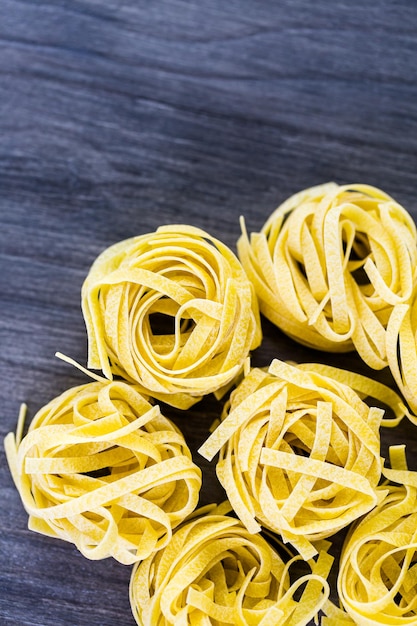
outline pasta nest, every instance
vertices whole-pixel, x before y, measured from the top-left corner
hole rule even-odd
[[[316,553],[315,541],[332,535],[373,508],[377,502],[377,487],[381,474],[380,439],[379,432],[383,411],[376,407],[369,407],[351,387],[316,371],[274,360],[267,371],[255,368],[250,371],[232,394],[223,414],[221,422],[198,451],[209,460],[220,450],[216,469],[218,477],[234,510],[250,532],[257,533],[264,527],[281,535],[285,542],[290,542],[306,560]]]
[[[407,414],[410,420],[417,425],[417,308],[417,287],[409,304],[400,304],[395,306],[389,321],[387,329],[387,349],[388,363],[392,374],[401,392],[414,414]]]
[[[394,305],[408,302],[411,296],[417,266],[416,227],[409,213],[385,192],[368,185],[358,184],[339,186],[333,182],[306,189],[292,196],[273,212],[259,233],[252,233],[249,239],[242,219],[242,234],[238,243],[238,255],[256,290],[262,313],[289,336],[306,346],[326,351],[343,352],[355,350],[371,368],[380,369],[387,365],[386,346],[386,329]]]
[[[89,559],[100,559],[111,556],[123,564],[131,564],[150,555],[155,550],[164,547],[170,540],[173,528],[196,508],[201,486],[201,471],[192,461],[190,452],[179,429],[161,414],[158,406],[153,406],[133,387],[124,382],[95,381],[69,389],[38,411],[22,440],[24,409],[21,413],[17,434],[9,433],[5,440],[6,454],[15,483],[29,516],[29,529],[71,542]]]
[[[404,446],[394,446],[390,451],[393,469],[383,471],[391,482],[380,487],[380,500],[377,506],[357,524],[353,525],[346,539],[342,550],[338,578],[338,587],[339,597],[345,609],[355,623],[361,626],[390,625],[416,625],[417,618],[417,474],[407,469],[404,452]]]
[[[224,514],[222,505],[216,508],[209,505],[199,510],[195,516],[176,529],[170,544],[133,568],[130,585],[130,601],[133,614],[139,626],[161,626],[202,624],[252,626],[268,626],[274,624],[303,626],[315,617],[329,595],[329,587],[326,580],[333,558],[325,552],[321,552],[318,559],[309,561],[308,572],[291,584],[289,574],[289,567],[301,557],[293,557],[285,562],[277,551],[260,535],[251,535],[239,520]]]
[[[223,244],[200,229],[184,225],[173,225],[159,228],[156,232],[132,238],[118,243],[105,250],[94,263],[82,287],[82,307],[88,334],[89,352],[88,367],[101,369],[107,378],[117,375],[139,384],[154,397],[186,409],[207,393],[215,392],[232,382],[239,373],[250,350],[259,346],[262,339],[257,299],[252,286],[236,256]]]

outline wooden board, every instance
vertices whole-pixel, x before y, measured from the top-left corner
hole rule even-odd
[[[121,239],[155,230],[161,224],[182,222],[200,226],[235,249],[241,215],[245,216],[249,230],[259,230],[273,209],[293,192],[331,179],[340,183],[366,182],[380,187],[400,201],[417,219],[417,5],[412,0],[390,3],[380,0],[334,0],[232,1],[135,0],[3,0],[0,21],[0,316],[1,438],[15,427],[20,402],[27,401],[30,415],[69,386],[87,381],[81,373],[53,357],[57,349],[85,365],[87,352],[85,328],[80,309],[80,288],[93,260],[104,248]],[[0,623],[5,626],[134,625],[128,598],[129,568],[109,559],[98,562],[87,561],[72,545],[27,531],[27,517],[12,483],[2,446],[0,450],[0,590]],[[299,347],[264,320],[264,341],[253,362],[265,366],[273,357],[335,362],[359,371],[367,371],[354,354],[336,358]],[[210,397],[184,415],[172,410],[172,418],[179,424],[195,454],[220,406]],[[412,466],[417,470],[417,429],[405,421],[398,429],[383,432],[383,453],[390,443],[406,441]],[[224,496],[212,465],[199,458],[204,474],[202,502],[220,501]],[[371,374],[390,383],[387,371]]]

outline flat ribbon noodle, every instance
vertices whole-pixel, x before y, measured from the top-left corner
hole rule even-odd
[[[132,564],[166,545],[171,537],[173,528],[185,519],[197,506],[201,484],[201,471],[192,461],[190,451],[179,429],[142,395],[134,386],[121,381],[110,382],[102,379],[69,389],[42,408],[33,418],[26,435],[22,438],[25,407],[21,411],[16,435],[10,432],[5,439],[5,450],[12,475],[29,517],[29,529],[71,542],[89,559],[100,559],[111,556],[123,564]]]
[[[387,408],[389,408],[393,415],[389,416],[385,412],[381,422],[381,426],[388,427],[394,427],[398,425],[404,417],[408,417],[413,423],[417,424],[417,417],[408,408],[404,402],[403,398],[393,389],[384,384],[365,375],[320,363],[304,363],[296,365],[300,369],[313,370],[321,374],[323,374],[335,379],[351,387],[364,399],[368,399],[367,404],[372,399],[376,400]]]
[[[249,352],[261,344],[261,329],[257,299],[253,288],[236,256],[225,245],[202,230],[187,225],[172,225],[159,228],[156,232],[132,238],[118,243],[105,250],[94,262],[82,287],[82,308],[87,329],[89,349],[88,367],[102,370],[107,379],[117,375],[141,385],[151,396],[181,408],[187,408],[209,393],[221,394],[221,390],[231,383],[241,371]]]
[[[366,405],[354,389],[336,379],[311,369],[301,368],[275,359],[267,371],[255,368],[250,371],[232,394],[222,416],[222,421],[198,451],[209,461],[220,451],[216,468],[217,474],[236,513],[249,531],[255,533],[263,527],[280,534],[285,541],[292,543],[305,560],[317,553],[314,542],[332,535],[372,509],[377,503],[377,487],[381,474],[380,439],[379,430],[384,410]]]
[[[394,306],[410,302],[417,265],[417,237],[415,224],[408,212],[392,198],[375,187],[358,184],[339,186],[333,182],[304,190],[290,197],[271,214],[259,233],[252,233],[249,238],[242,218],[242,234],[238,242],[238,255],[257,293],[261,311],[267,318],[295,340],[309,347],[334,352],[356,351],[371,368],[380,369],[387,366],[386,341],[387,325]]]
[[[379,501],[377,506],[360,521],[352,526],[343,546],[340,562],[338,578],[338,590],[340,600],[344,608],[353,621],[360,626],[371,626],[378,624],[390,626],[413,625],[417,623],[417,473],[408,470],[405,455],[405,446],[390,447],[391,469],[384,469],[383,474],[390,480],[379,487]]]
[[[409,304],[402,304],[395,306],[387,327],[387,351],[388,363],[392,374],[401,392],[413,413],[408,416],[411,421],[417,425],[417,419],[416,415],[417,411],[417,288]]]
[[[277,551],[260,535],[250,534],[239,520],[224,514],[228,507],[224,503],[218,507],[209,505],[198,510],[175,531],[170,542],[164,549],[134,566],[130,583],[130,601],[133,614],[139,626],[156,626],[217,624],[236,626],[269,626],[276,623],[285,626],[303,626],[316,616],[329,597],[329,586],[326,580],[333,560],[325,550],[321,550],[317,559],[308,562],[309,572],[291,584],[289,571],[294,562],[301,560],[298,555],[285,562]]]

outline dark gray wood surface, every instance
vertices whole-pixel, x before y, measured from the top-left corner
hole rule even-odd
[[[86,334],[80,308],[80,287],[92,261],[106,246],[130,236],[150,232],[163,223],[182,222],[202,227],[235,249],[242,213],[250,230],[258,230],[275,206],[296,190],[330,180],[342,183],[364,182],[384,188],[417,217],[417,4],[412,0],[327,0],[267,0],[208,0],[204,2],[177,0],[2,0],[0,8],[0,347],[1,438],[15,427],[20,402],[27,401],[30,415],[69,386],[86,381],[84,375],[54,357],[57,349],[86,364]],[[111,560],[90,563],[71,545],[27,531],[27,517],[11,479],[1,445],[0,450],[0,625],[36,626],[133,625],[128,596],[130,569]],[[254,356],[254,363],[265,366],[274,357],[335,362],[359,371],[367,371],[353,354],[336,358],[302,349],[264,321],[264,343]],[[196,452],[220,406],[210,397],[185,414],[171,413]],[[383,432],[383,451],[390,442],[407,441],[411,465],[417,469],[417,429],[405,421],[397,430]],[[204,472],[202,503],[221,500],[224,495],[215,477],[214,466],[196,457]],[[380,380],[391,380],[386,372],[371,373]]]

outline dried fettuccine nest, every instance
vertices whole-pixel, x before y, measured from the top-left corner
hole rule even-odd
[[[373,508],[377,502],[376,488],[381,476],[380,438],[379,433],[383,410],[366,404],[354,389],[334,378],[320,373],[320,368],[303,369],[275,359],[267,371],[255,368],[250,371],[231,395],[230,403],[226,405],[221,422],[198,451],[210,461],[218,451],[217,474],[236,513],[249,531],[255,533],[261,530],[262,526],[281,535],[285,542],[290,542],[306,560],[316,553],[315,541],[332,535]]]
[[[377,507],[351,528],[343,547],[340,562],[338,578],[338,593],[343,606],[354,622],[360,626],[391,625],[416,625],[417,618],[417,473],[408,470],[403,446],[394,446],[390,450],[392,470],[384,469],[383,472],[390,482],[379,487],[379,502]]]
[[[249,239],[242,219],[242,235],[238,243],[238,255],[258,295],[261,312],[288,335],[304,345],[326,351],[345,352],[355,349],[370,368],[379,369],[387,366],[386,345],[386,329],[393,307],[410,300],[417,266],[416,227],[409,213],[392,198],[382,191],[369,185],[358,184],[339,186],[333,182],[303,190],[288,199],[272,213],[259,233],[252,233]]]
[[[183,436],[175,425],[161,414],[158,406],[153,406],[134,387],[124,382],[105,382],[97,380],[68,390],[43,407],[34,417],[26,435],[22,438],[25,405],[21,412],[16,436],[10,432],[5,439],[5,448],[11,472],[29,518],[29,529],[71,542],[89,559],[100,559],[110,556],[124,564],[131,564],[148,556],[168,543],[174,527],[184,520],[197,506],[201,484],[201,470],[194,464]]]
[[[296,561],[301,561],[299,556],[284,560],[260,534],[251,535],[239,520],[224,514],[225,506],[214,507],[210,505],[199,510],[174,532],[171,542],[162,550],[135,566],[132,572],[130,586],[130,601],[133,614],[139,626],[163,626],[209,624],[252,626],[270,626],[277,623],[283,626],[303,626],[316,616],[329,595],[329,586],[326,580],[332,563],[332,558],[325,550],[321,551],[318,559],[309,561],[307,573],[291,583],[289,570]]]
[[[414,414],[417,414],[417,288],[409,304],[400,304],[395,306],[389,321],[387,331],[387,349],[388,363],[392,374],[401,392]],[[409,415],[410,420],[417,425],[417,419],[416,415]]]
[[[159,228],[156,232],[132,238],[113,245],[102,253],[93,264],[82,288],[82,306],[88,334],[89,349],[88,366],[94,369],[101,369],[107,378],[117,375],[141,385],[151,396],[186,409],[208,393],[217,392],[231,383],[240,372],[250,351],[261,343],[261,332],[257,299],[252,286],[236,256],[223,244],[200,229],[184,225],[172,225]]]

